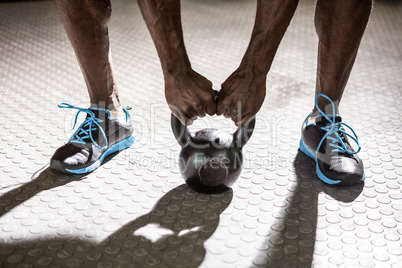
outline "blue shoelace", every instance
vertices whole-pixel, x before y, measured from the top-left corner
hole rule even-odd
[[[335,106],[332,100],[327,96],[323,94],[318,94],[315,100],[315,104],[317,109],[320,113],[330,124],[327,126],[320,128],[326,132],[326,133],[321,140],[315,152],[317,156],[319,150],[323,144],[324,140],[328,138],[331,142],[328,145],[335,148],[331,152],[336,152],[350,154],[350,155],[357,154],[361,149],[357,136],[353,129],[348,125],[344,123],[340,122],[335,122]],[[329,116],[322,111],[318,105],[318,97],[323,97],[327,99],[331,103],[332,109],[332,115]],[[355,152],[349,151],[344,141],[345,135],[352,139],[358,146],[358,150]],[[350,130],[353,134],[353,136],[345,131],[343,127],[345,127]]]
[[[94,112],[90,110],[99,110],[106,111],[109,119],[110,115],[109,110],[100,108],[93,108],[87,109],[78,107],[65,103],[61,103],[57,106],[60,108],[77,109],[78,111],[75,118],[73,129],[76,125],[78,116],[81,112],[87,113],[88,115],[83,123],[79,127],[69,140],[69,142],[75,143],[86,144],[84,140],[89,138],[96,147],[102,150],[107,149],[108,143],[106,135],[103,129],[100,125],[103,121],[95,116]],[[105,142],[105,147],[100,147],[98,143],[93,139],[92,132],[96,130],[99,129],[102,135]]]

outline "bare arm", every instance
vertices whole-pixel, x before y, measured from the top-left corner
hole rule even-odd
[[[180,4],[180,0],[138,0],[139,6],[158,53],[163,71],[165,83],[165,96],[172,112],[182,123],[189,124],[198,116],[203,117],[207,113],[211,115],[215,114],[216,110],[216,106],[211,82],[193,70],[185,48],[181,23]]]
[[[228,77],[221,87],[220,98],[217,107],[217,114],[224,114],[225,117],[230,117],[237,125],[245,123],[258,112],[261,107],[265,97],[266,87],[266,77],[280,43],[293,16],[299,0],[258,0],[256,18],[250,42],[248,47],[238,69]]]

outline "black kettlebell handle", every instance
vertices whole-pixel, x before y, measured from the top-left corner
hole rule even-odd
[[[239,127],[233,135],[233,142],[234,146],[238,148],[242,148],[248,141],[252,135],[255,125],[255,116],[244,125]],[[178,118],[171,113],[171,127],[174,135],[179,144],[184,147],[192,140],[190,132],[186,126],[182,124]],[[215,100],[217,104],[219,96],[219,91],[214,90]]]
[[[245,125],[239,127],[233,135],[233,139],[234,145],[238,148],[243,148],[243,147],[248,141],[251,137],[253,133],[256,121],[255,116],[249,120]]]

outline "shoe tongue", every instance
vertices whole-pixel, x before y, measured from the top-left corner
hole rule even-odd
[[[103,120],[109,117],[108,116],[108,115],[106,111],[102,110],[95,109],[89,108],[89,110],[93,112],[95,116],[95,118],[98,118]],[[87,117],[90,117],[90,114],[87,114]]]
[[[112,112],[108,112],[104,110],[100,110],[89,108],[94,114],[96,118],[103,120],[108,119],[112,121],[117,121],[125,123],[126,121],[126,114],[124,113],[120,114],[116,114]],[[91,116],[88,113],[87,117]]]
[[[315,120],[316,125],[327,125],[331,124],[331,122],[327,120],[324,116],[317,116]],[[342,120],[341,116],[337,115],[333,118],[332,116],[328,115],[327,115],[332,121],[333,122],[337,123],[342,122]]]

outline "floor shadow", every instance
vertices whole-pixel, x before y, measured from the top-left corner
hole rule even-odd
[[[70,182],[83,179],[84,175],[72,175],[62,174],[49,168],[45,166],[45,167],[39,170],[34,174],[31,177],[29,182],[22,185],[9,191],[4,194],[0,195],[0,217],[2,216],[15,207],[25,202],[32,197],[43,191],[45,191],[62,186]]]
[[[40,169],[32,175],[29,182],[22,185],[9,191],[4,194],[0,194],[0,217],[15,207],[19,205],[41,192],[53,189],[58,187],[63,186],[73,181],[79,181],[85,178],[90,173],[84,174],[68,174],[59,172],[52,169],[47,165]],[[103,165],[104,165],[113,159],[120,152],[116,152],[104,158]]]
[[[364,182],[353,186],[331,186],[324,183],[318,179],[315,173],[315,162],[299,150],[297,155],[293,163],[297,184],[291,191],[287,199],[288,204],[279,218],[281,218],[271,226],[271,234],[265,243],[267,250],[258,258],[264,260],[265,265],[261,265],[257,267],[311,267],[312,265],[315,241],[316,237],[317,217],[318,195],[322,192],[341,202],[351,202],[359,196],[363,189]]]
[[[65,267],[180,267],[198,267],[204,259],[206,251],[203,243],[214,233],[219,223],[219,215],[230,205],[233,195],[232,189],[220,194],[209,195],[198,193],[190,189],[187,185],[184,184],[171,190],[161,198],[150,212],[126,224],[100,243],[94,243],[83,237],[59,237],[55,238],[43,236],[39,239],[14,243],[8,243],[0,242],[0,267],[16,267],[16,263],[12,263],[19,256],[23,256],[18,265],[38,264]],[[45,175],[40,181],[49,181]]]

